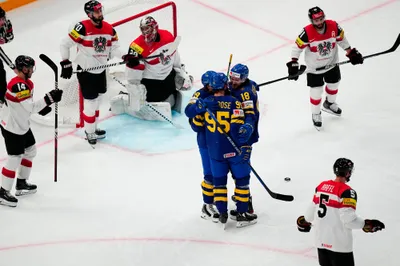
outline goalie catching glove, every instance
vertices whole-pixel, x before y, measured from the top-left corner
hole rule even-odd
[[[187,91],[192,89],[193,85],[193,76],[189,75],[186,71],[185,69],[185,65],[182,64],[180,68],[174,68],[175,72],[176,70],[175,83],[176,89],[180,91]]]

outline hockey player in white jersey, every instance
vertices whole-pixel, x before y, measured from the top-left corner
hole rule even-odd
[[[298,230],[302,232],[309,232],[312,226],[316,236],[315,238],[318,251],[319,264],[322,266],[354,266],[353,245],[352,230],[357,229],[361,229],[367,233],[373,233],[385,228],[385,226],[381,221],[373,219],[362,219],[356,214],[357,198],[357,193],[347,184],[354,170],[354,164],[351,160],[344,158],[338,158],[333,165],[333,170],[336,177],[334,180],[328,180],[323,182],[316,187],[313,199],[304,215],[300,216],[297,220]]]
[[[128,54],[124,56],[124,60],[129,62],[126,65],[126,78],[128,82],[127,88],[128,94],[122,94],[111,99],[111,109],[114,114],[126,113],[142,119],[151,120],[159,118],[158,116],[151,115],[152,111],[146,106],[146,101],[151,104],[167,117],[171,119],[171,109],[181,113],[182,96],[180,92],[192,89],[193,78],[186,71],[181,61],[179,53],[176,49],[167,52],[165,56],[147,60],[140,60],[140,59],[159,54],[164,50],[172,46],[175,38],[169,31],[158,28],[158,23],[153,17],[147,16],[140,21],[140,25],[141,35],[134,40],[130,45],[128,50]]]
[[[338,63],[339,59],[338,52],[339,46],[346,51],[346,55],[354,65],[363,63],[363,58],[356,48],[351,48],[343,30],[335,20],[325,20],[325,14],[321,8],[317,7],[309,9],[308,15],[311,23],[305,27],[297,38],[291,54],[291,61],[287,63],[288,71],[289,75],[297,75],[299,71],[299,65],[298,61],[302,52],[305,51],[305,60],[307,67],[307,86],[310,87],[310,99],[313,125],[319,130],[322,126],[321,107],[322,96],[325,82],[326,99],[323,104],[323,110],[334,115],[340,116],[342,111],[336,102],[339,84],[341,77],[339,66],[332,67],[325,70],[316,71],[317,68]],[[298,76],[289,79],[297,80]]]
[[[32,165],[32,161],[36,154],[35,138],[30,128],[30,117],[32,113],[38,113],[43,116],[47,114],[51,111],[50,105],[61,100],[63,90],[52,90],[39,100],[33,101],[33,94],[34,84],[30,79],[34,71],[35,66],[35,62],[31,57],[22,55],[16,58],[15,65],[18,72],[17,76],[10,80],[7,86],[7,90],[5,94],[5,103],[3,107],[0,128],[4,139],[8,157],[6,162],[2,170],[2,179],[0,191],[0,204],[9,206],[16,207],[18,200],[10,193],[15,179],[17,176],[16,189],[17,196],[36,192],[37,186],[27,182],[31,173]]]
[[[70,58],[70,48],[75,46],[79,47],[75,61],[78,65],[77,69],[80,70],[99,66],[107,64],[108,60],[114,57],[121,57],[123,53],[119,50],[118,37],[116,31],[111,25],[103,20],[102,5],[98,1],[92,0],[84,4],[84,9],[89,18],[78,23],[74,27],[62,41],[60,48],[62,60],[60,63],[62,67],[61,77],[68,79],[72,77],[73,67]],[[93,145],[97,143],[97,139],[105,138],[106,131],[97,128],[97,121],[99,117],[99,107],[100,101],[99,97],[107,91],[106,71],[104,67],[99,69],[81,72],[76,75],[78,79],[84,101],[84,106],[83,115],[85,131],[88,142]]]

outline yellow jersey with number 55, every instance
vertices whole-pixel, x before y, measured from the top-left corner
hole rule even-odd
[[[232,145],[224,134],[225,131],[237,144],[237,139],[240,126],[244,124],[244,114],[241,103],[235,98],[231,96],[210,96],[206,99],[213,98],[213,100],[218,102],[218,109],[212,112],[217,120],[220,128],[210,114],[206,112],[204,115],[204,124],[206,135],[206,142],[209,152],[210,157],[217,160],[221,160],[230,158],[236,156],[236,152]]]

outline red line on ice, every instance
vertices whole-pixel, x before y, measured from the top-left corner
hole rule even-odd
[[[201,244],[216,245],[233,246],[246,248],[280,253],[294,255],[298,255],[304,257],[315,259],[316,257],[315,255],[307,254],[315,249],[310,248],[299,250],[293,250],[271,247],[263,245],[255,244],[242,243],[230,242],[218,241],[214,240],[183,238],[163,238],[141,237],[123,237],[121,238],[105,238],[83,239],[67,240],[53,241],[33,243],[9,246],[0,247],[0,252],[1,252],[19,249],[34,248],[40,247],[73,244],[98,243],[123,242],[167,242],[171,243],[175,242],[182,243],[190,243]]]

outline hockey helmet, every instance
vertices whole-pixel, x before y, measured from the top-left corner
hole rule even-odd
[[[95,23],[99,23],[103,20],[103,16],[96,18],[93,17],[93,13],[97,11],[102,11],[103,9],[103,7],[101,3],[95,0],[91,0],[86,3],[85,2],[84,9],[85,13],[87,14],[89,18],[93,20]]]
[[[227,88],[228,78],[224,73],[217,73],[213,75],[212,78],[210,85],[213,91],[225,90]]]
[[[211,83],[213,75],[217,74],[216,73],[215,71],[210,70],[206,72],[202,75],[201,80],[202,83],[204,87],[205,87]]]
[[[309,9],[308,14],[310,21],[314,26],[320,29],[323,27],[325,20],[325,14],[323,10],[317,6],[314,7]]]
[[[336,160],[333,166],[333,170],[335,175],[337,176],[346,178],[347,183],[349,181],[351,176],[354,169],[354,164],[350,159],[344,158],[340,158]]]
[[[237,64],[231,68],[229,76],[230,76],[230,80],[234,82],[239,82],[241,83],[247,80],[249,74],[249,70],[247,66],[239,63],[240,64]]]
[[[35,63],[34,59],[28,56],[24,55],[19,55],[15,60],[15,65],[17,70],[22,71],[24,67],[29,68],[33,68],[34,71]]]
[[[140,23],[140,28],[141,32],[144,37],[146,42],[149,43],[153,42],[156,39],[158,31],[158,24],[156,20],[151,16],[147,16],[141,20]]]

